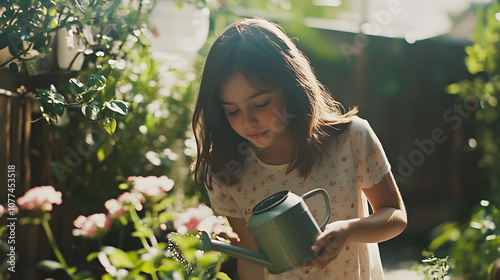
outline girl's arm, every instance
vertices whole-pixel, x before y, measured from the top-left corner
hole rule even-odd
[[[255,251],[258,251],[257,247],[248,229],[246,220],[243,218],[235,218],[227,217],[228,220],[234,232],[238,234],[240,241],[232,245],[236,246],[241,247]],[[259,280],[264,279],[264,268],[258,265],[241,259],[237,259],[237,267],[238,275],[240,280]]]
[[[312,246],[312,250],[317,251],[326,244],[324,252],[306,265],[323,267],[336,258],[343,248],[350,242],[376,243],[388,240],[400,234],[406,228],[407,222],[405,207],[392,173],[389,171],[380,182],[370,188],[363,189],[364,192],[372,207],[374,213],[365,218],[359,218],[347,220],[336,221],[328,224]]]

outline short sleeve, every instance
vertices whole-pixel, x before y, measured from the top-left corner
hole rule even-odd
[[[208,196],[211,204],[212,209],[217,213],[226,216],[237,218],[243,218],[244,216],[242,212],[239,209],[236,203],[227,187],[223,185],[217,180],[214,178],[212,178],[212,190],[207,189]]]
[[[352,147],[355,158],[356,171],[358,182],[362,188],[369,188],[380,182],[385,175],[389,172],[391,168],[381,143],[367,121],[357,117],[355,117],[349,129],[352,143]]]

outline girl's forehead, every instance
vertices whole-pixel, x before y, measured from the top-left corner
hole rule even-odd
[[[230,75],[223,81],[221,85],[221,89],[223,89],[229,85],[227,84],[243,83],[248,85],[258,90],[271,87],[278,87],[270,82],[270,77],[264,78],[257,74],[243,71],[236,71]]]
[[[221,86],[219,94],[220,98],[223,103],[230,103],[234,101],[241,100],[245,100],[257,94],[262,92],[266,93],[270,91],[276,87],[265,84],[261,80],[254,76],[245,75],[243,72],[236,72],[223,82]]]

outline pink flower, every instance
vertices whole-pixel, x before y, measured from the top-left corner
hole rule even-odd
[[[118,199],[110,199],[105,202],[105,206],[109,213],[108,218],[115,218],[123,215],[127,213],[126,204],[132,204],[137,211],[141,211],[143,208],[142,204],[145,200],[144,196],[140,193],[135,193],[125,192],[118,197]]]
[[[38,186],[40,187],[35,187],[27,191],[24,196],[18,198],[17,202],[20,207],[30,210],[37,208],[41,209],[43,211],[51,211],[53,208],[52,204],[60,205],[62,202],[62,193],[58,191],[55,191],[54,187],[50,186]]]
[[[225,225],[225,219],[221,216],[215,216],[212,210],[207,206],[202,204],[196,208],[192,207],[187,209],[182,213],[178,215],[174,222],[174,228],[181,234],[190,233],[198,231],[205,231],[210,234],[214,233],[218,235],[224,233],[229,237],[233,238],[237,238],[237,235],[233,231],[231,227]]]
[[[4,206],[0,204],[0,219],[3,215],[3,214],[7,212],[6,209],[3,207]]]
[[[80,235],[84,237],[95,237],[99,230],[109,230],[111,226],[111,222],[107,216],[103,213],[97,213],[86,217],[82,215],[78,216],[76,220],[75,219],[73,223],[75,227],[81,229]]]
[[[174,222],[174,227],[177,231],[177,232],[182,234],[190,232],[194,232],[198,230],[198,227],[203,220],[213,216],[213,212],[210,208],[203,204],[202,204],[196,208],[192,207],[187,209],[183,212],[178,215]]]
[[[157,177],[153,176],[144,177],[141,176],[137,177],[129,177],[129,181],[133,182],[133,190],[141,193],[148,197],[152,197],[164,194],[172,189],[174,185],[174,181],[166,176]]]
[[[109,218],[115,218],[123,215],[126,214],[126,210],[124,209],[124,205],[117,200],[115,199],[110,199],[105,202],[105,207],[108,211],[109,214],[108,215]]]

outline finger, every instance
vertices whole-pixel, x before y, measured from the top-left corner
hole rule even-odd
[[[323,268],[331,262],[337,259],[342,249],[341,250],[342,245],[338,243],[332,243],[331,245],[327,246],[327,248],[325,250],[325,256],[328,256],[320,262],[320,267]]]
[[[322,248],[326,245],[330,238],[329,234],[321,233],[311,247],[311,250],[315,252],[319,251]]]
[[[333,244],[327,244],[327,245],[322,253],[312,260],[305,264],[305,266],[309,266],[322,268],[337,258],[340,252],[340,244],[336,243],[331,243]]]

